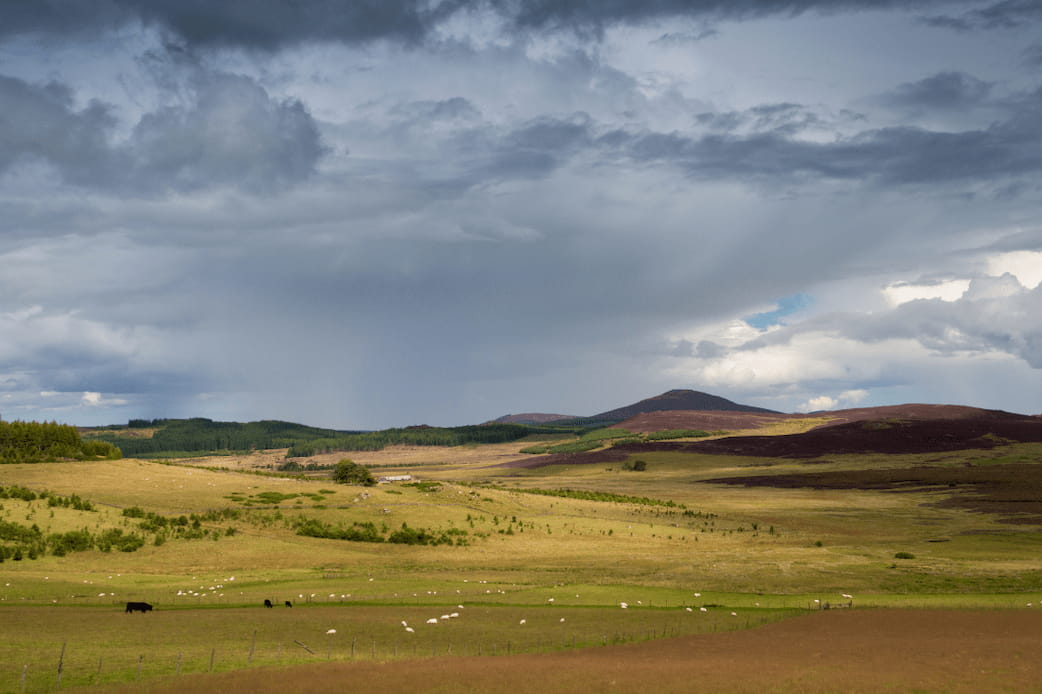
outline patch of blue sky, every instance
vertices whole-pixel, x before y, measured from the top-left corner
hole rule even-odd
[[[776,310],[755,314],[742,318],[747,324],[759,330],[763,330],[783,323],[783,319],[811,306],[814,302],[813,296],[805,293],[798,293],[778,299]]]

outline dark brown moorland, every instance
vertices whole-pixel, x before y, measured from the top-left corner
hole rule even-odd
[[[660,452],[807,459],[830,455],[879,453],[886,454],[930,453],[973,449],[986,450],[1001,445],[1019,442],[1042,442],[1042,418],[996,411],[977,410],[960,416],[941,419],[890,418],[857,420],[819,427],[803,433],[774,436],[737,436],[693,442],[652,442],[620,444],[605,449],[584,453],[547,455],[520,459],[506,464],[511,467],[534,468],[557,464],[593,464],[619,462],[643,453]]]
[[[208,675],[193,675],[104,691],[191,694],[217,692],[228,694],[333,694],[369,692],[557,694],[576,693],[661,694],[699,692],[727,694],[775,692],[780,693],[815,693],[938,692],[985,694],[993,692],[1042,692],[1042,607],[1013,610],[827,610],[750,630],[548,654],[489,657],[452,657],[380,663],[328,663],[280,669],[266,668]]]

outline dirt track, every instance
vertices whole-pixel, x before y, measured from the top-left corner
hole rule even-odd
[[[540,655],[444,658],[390,663],[332,663],[292,668],[255,670],[200,676],[184,676],[163,686],[121,689],[117,691],[148,691],[156,694],[197,692],[252,693],[436,692],[441,693],[505,692],[526,694],[606,692],[632,693],[743,692],[1042,692],[1042,606],[999,611],[895,610],[838,610],[816,613],[750,631],[689,637],[631,645]]]

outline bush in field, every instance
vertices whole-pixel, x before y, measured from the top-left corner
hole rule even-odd
[[[372,486],[376,484],[376,481],[369,469],[346,458],[339,461],[333,471],[333,480],[338,483],[345,484],[359,484],[365,486]]]
[[[94,541],[90,533],[86,530],[81,530],[77,531],[70,531],[63,533],[53,534],[48,537],[48,543],[54,556],[64,556],[71,552],[87,551],[93,547]]]
[[[905,552],[901,551],[903,552],[898,552],[893,556],[898,559],[914,559],[915,555],[909,552]]]
[[[97,548],[104,552],[109,552],[114,549],[124,552],[133,552],[145,545],[145,541],[143,537],[135,533],[124,533],[121,529],[113,528],[104,531],[98,535],[96,542]]]

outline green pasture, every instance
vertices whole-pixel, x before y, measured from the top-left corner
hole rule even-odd
[[[708,609],[629,607],[490,606],[461,604],[418,606],[299,605],[293,608],[238,607],[198,609],[159,608],[148,614],[124,614],[118,606],[1,608],[0,692],[48,692],[57,689],[60,663],[62,688],[87,685],[110,684],[190,673],[329,660],[392,659],[453,655],[500,655],[598,646],[690,634],[726,631],[764,624],[794,614],[793,610],[712,607]]]

